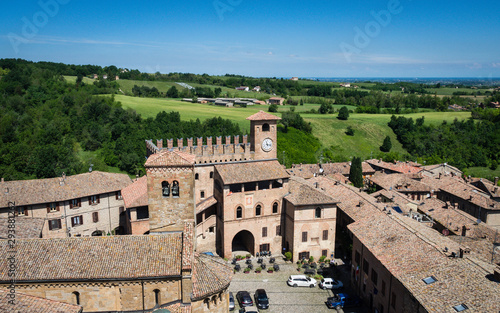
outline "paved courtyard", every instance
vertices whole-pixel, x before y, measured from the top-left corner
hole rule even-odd
[[[302,287],[289,287],[286,282],[290,275],[303,274],[303,269],[299,274],[296,264],[286,263],[280,259],[276,261],[280,267],[280,271],[272,273],[263,272],[258,274],[253,271],[247,274],[242,271],[236,273],[229,288],[235,298],[236,307],[235,312],[238,312],[239,306],[236,299],[236,293],[241,290],[248,291],[253,298],[256,289],[265,289],[270,300],[270,306],[268,310],[262,310],[262,312],[275,313],[309,313],[335,312],[337,311],[328,309],[325,303],[328,297],[333,295],[332,291],[328,290],[323,290],[318,287],[314,288]],[[351,295],[348,280],[349,275],[346,270],[341,270],[347,266],[341,266],[339,271],[333,275],[347,286],[344,291]],[[368,311],[363,308],[355,308],[353,309],[347,309],[343,312],[350,312],[363,313]],[[238,261],[242,269],[246,267],[245,261]],[[256,262],[256,258],[252,258],[254,268],[259,267]],[[264,258],[264,262],[269,266],[269,258]]]

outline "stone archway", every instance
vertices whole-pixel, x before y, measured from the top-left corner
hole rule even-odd
[[[255,241],[254,237],[252,233],[246,230],[243,230],[239,232],[233,237],[231,248],[231,252],[238,251],[245,251],[253,255],[254,255],[255,251]]]

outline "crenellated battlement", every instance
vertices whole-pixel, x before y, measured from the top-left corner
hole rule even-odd
[[[242,140],[240,143],[240,135],[236,136],[225,136],[224,143],[222,136],[215,137],[215,144],[213,144],[213,138],[209,137],[205,138],[206,145],[203,145],[204,138],[200,137],[196,138],[196,144],[195,146],[193,138],[178,138],[176,147],[174,144],[174,139],[167,139],[165,148],[163,144],[163,139],[157,140],[155,145],[152,140],[146,140],[147,154],[148,158],[151,155],[156,153],[163,149],[167,149],[171,151],[178,151],[191,154],[196,156],[195,164],[206,164],[254,160],[254,153],[251,149],[251,145],[248,141],[248,136],[246,135],[242,136]]]

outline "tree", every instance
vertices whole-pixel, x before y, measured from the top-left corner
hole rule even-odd
[[[361,158],[359,157],[354,157],[352,160],[349,175],[349,179],[353,184],[354,186],[359,188],[363,187],[364,183],[363,184],[362,165]]]
[[[353,128],[350,126],[347,127],[346,135],[353,136],[354,136],[355,132]]]
[[[391,140],[389,136],[386,136],[386,137],[383,142],[382,146],[380,148],[381,151],[384,152],[388,152],[392,149],[392,145]]]
[[[318,111],[321,114],[329,114],[334,112],[334,110],[333,106],[329,103],[325,103],[327,102],[323,103],[322,103]]]
[[[304,105],[304,102],[302,98],[300,100],[300,105]]]
[[[278,110],[278,105],[276,104],[272,104],[268,107],[268,111],[271,112],[277,112]]]
[[[177,88],[174,86],[172,86],[172,88],[171,86],[167,92],[167,97],[172,98],[177,98],[179,97]]]
[[[344,106],[339,110],[338,119],[343,120],[347,120],[349,116],[349,111],[346,106]]]

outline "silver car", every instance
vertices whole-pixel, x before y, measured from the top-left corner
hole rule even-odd
[[[229,310],[232,311],[235,309],[235,303],[234,298],[232,292],[229,292]]]

